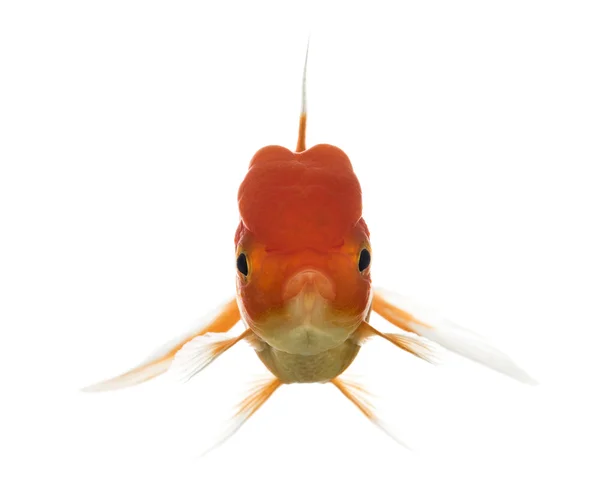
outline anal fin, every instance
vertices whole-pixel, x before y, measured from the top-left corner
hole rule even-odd
[[[261,380],[255,383],[249,393],[240,403],[237,410],[234,415],[229,421],[229,425],[216,442],[201,454],[205,455],[219,446],[232,437],[253,414],[261,408],[272,395],[282,384],[280,380],[274,377],[265,380]]]
[[[374,424],[387,434],[388,436],[401,445],[409,449],[411,448],[396,436],[389,425],[378,417],[375,412],[374,408],[367,398],[368,392],[359,384],[348,381],[344,381],[340,376],[331,380],[332,384],[349,400],[359,409],[361,413],[365,416]]]

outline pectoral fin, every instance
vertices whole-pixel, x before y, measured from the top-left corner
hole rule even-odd
[[[435,347],[426,340],[417,336],[410,334],[384,333],[379,331],[366,322],[363,322],[359,328],[358,337],[363,340],[373,336],[377,336],[382,338],[402,349],[430,363],[436,363],[438,359],[436,354]]]
[[[187,344],[199,337],[209,333],[224,333],[230,330],[240,319],[240,313],[235,298],[222,307],[211,320],[200,328],[186,334],[168,343],[157,351],[138,366],[119,376],[97,383],[81,390],[89,392],[115,390],[139,384],[165,373],[171,366],[178,352]],[[219,345],[209,346],[209,350],[203,352],[204,357],[208,357],[207,361],[190,360],[195,363],[193,374],[195,374],[216,358],[220,354],[237,342],[233,337],[234,342],[228,345],[221,340]],[[186,354],[190,354],[190,350]],[[190,362],[188,359],[188,367]]]
[[[174,373],[179,374],[184,381],[188,381],[205,368],[217,358],[232,347],[241,340],[245,339],[253,333],[249,329],[238,336],[231,336],[225,333],[216,333],[210,332],[196,337],[187,343],[176,353],[170,369]]]
[[[376,290],[373,300],[372,309],[389,322],[401,329],[418,335],[435,342],[449,350],[497,371],[528,384],[538,383],[505,354],[495,348],[487,341],[477,334],[442,318],[430,311],[418,306],[407,298],[382,290]]]

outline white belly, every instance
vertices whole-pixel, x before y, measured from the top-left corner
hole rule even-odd
[[[263,345],[261,349],[256,351],[263,364],[277,377],[284,383],[299,383],[326,382],[340,375],[351,364],[361,347],[350,340],[347,340],[340,345],[328,350],[315,354],[293,354],[277,350],[267,344]]]

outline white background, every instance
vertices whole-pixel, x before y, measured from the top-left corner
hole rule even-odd
[[[600,20],[596,2],[472,1],[339,4],[232,2],[3,2],[0,8],[0,414],[1,491],[183,491],[458,491],[465,492],[598,491],[600,278],[599,243]],[[162,343],[187,330],[234,293],[233,234],[237,224],[236,193],[252,154],[264,144],[295,145],[304,47],[310,30],[308,144],[333,143],[348,152],[364,189],[364,215],[372,234],[374,283],[414,297],[494,341],[541,382],[529,388],[459,357],[448,356],[441,367],[433,367],[377,341],[364,348],[349,372],[366,378],[380,397],[381,411],[415,452],[406,451],[374,427],[330,385],[299,385],[282,388],[229,442],[202,459],[197,456],[224,424],[247,384],[262,368],[250,348],[238,346],[186,386],[164,378],[119,393],[83,394],[77,389],[128,369]],[[385,331],[390,327],[374,316],[372,322]]]

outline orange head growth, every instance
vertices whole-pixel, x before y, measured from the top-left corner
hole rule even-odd
[[[239,190],[238,198],[241,217],[244,226],[266,245],[269,250],[284,250],[310,248],[325,248],[341,246],[345,235],[360,220],[362,212],[361,189],[347,156],[338,147],[322,144],[300,153],[294,153],[281,146],[268,146],[258,151],[252,159],[249,170]]]

